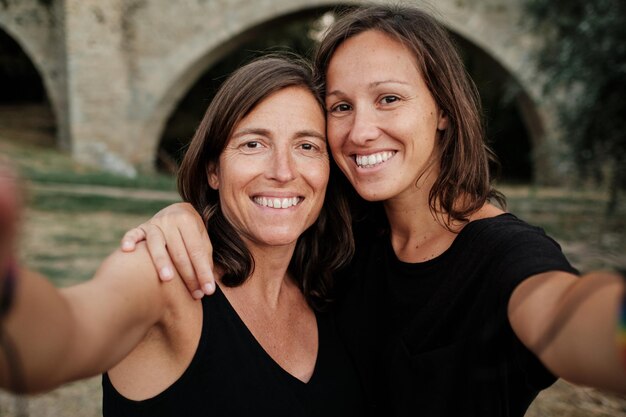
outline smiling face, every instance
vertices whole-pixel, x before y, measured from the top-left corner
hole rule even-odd
[[[436,145],[440,132],[447,127],[448,119],[437,106],[418,69],[415,56],[401,43],[381,32],[374,30],[368,30],[348,39],[341,44],[331,58],[326,73],[327,134],[332,153],[339,166],[361,197],[369,201],[381,201],[399,197],[411,197],[413,193],[426,191],[427,196],[431,184],[438,172]]]
[[[314,96],[303,87],[288,87],[274,93],[260,103],[235,126],[220,157],[218,166],[209,166],[209,185],[219,191],[220,204],[225,217],[248,244],[259,245],[295,245],[297,239],[317,219],[323,203],[329,176],[329,158],[326,146],[324,114]]]

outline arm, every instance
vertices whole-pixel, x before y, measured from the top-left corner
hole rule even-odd
[[[19,358],[20,372],[24,382],[22,386],[17,386],[8,377],[8,364],[5,356],[0,362],[0,384],[18,391],[34,392],[51,389],[63,383],[100,373],[110,368],[126,356],[142,339],[148,330],[161,319],[164,313],[165,297],[146,250],[142,249],[132,254],[114,253],[100,267],[93,280],[59,291],[46,280],[28,271],[20,271],[12,309],[3,322],[3,332],[10,338]]]
[[[199,300],[204,295],[211,295],[215,289],[215,281],[213,273],[212,246],[204,223],[201,217],[189,203],[177,203],[167,207],[159,212],[151,219],[139,226],[127,232],[124,236],[121,243],[122,250],[128,252],[133,251],[137,242],[146,240],[152,260],[161,280],[170,281],[174,275],[174,268],[180,274],[193,297]]]
[[[536,275],[522,282],[514,291],[509,301],[508,315],[512,328],[520,340],[555,374],[574,383],[596,387],[620,393],[626,393],[626,365],[620,357],[619,346],[617,342],[620,307],[624,286],[623,278],[616,274],[605,272],[596,272],[587,274],[580,278],[567,273],[554,271]]]

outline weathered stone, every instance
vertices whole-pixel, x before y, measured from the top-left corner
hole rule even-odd
[[[16,39],[24,49],[40,72],[57,120],[60,146],[71,150],[77,160],[106,167],[152,167],[160,137],[170,115],[186,92],[210,66],[256,33],[263,24],[291,14],[334,7],[338,2],[327,0],[201,0],[178,2],[167,0],[68,0],[46,1],[33,0],[13,1],[5,0],[0,5],[0,27]],[[475,1],[441,0],[436,3],[435,13],[448,28],[481,48],[511,74],[522,86],[517,101],[535,149],[536,171],[541,173],[540,180],[551,183],[558,172],[553,150],[558,148],[555,119],[550,111],[551,103],[541,96],[542,78],[537,72],[530,57],[538,39],[523,26],[519,0],[487,0]],[[340,3],[360,3],[348,0]]]

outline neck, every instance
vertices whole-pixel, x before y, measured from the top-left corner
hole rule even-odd
[[[240,286],[228,289],[228,292],[237,293],[257,305],[260,303],[272,309],[277,308],[283,291],[287,287],[291,288],[294,284],[287,271],[295,248],[295,244],[277,247],[273,246],[269,247],[248,246],[254,261],[254,270],[251,276]]]
[[[408,244],[412,246],[419,246],[424,242],[437,235],[447,230],[441,222],[441,219],[438,220],[428,204],[428,199],[408,199],[403,198],[386,201],[384,205],[385,211],[390,225],[392,242],[394,243],[394,247],[402,247]]]
[[[398,195],[388,200],[384,201],[384,207],[390,226],[392,235],[399,239],[408,240],[412,240],[441,229],[446,229],[437,220],[429,205],[429,195],[433,182],[436,177],[435,173],[431,172],[425,175],[417,186]]]
[[[446,250],[454,239],[455,234],[446,228],[444,223],[447,219],[445,214],[433,212],[429,204],[429,194],[436,176],[434,172],[430,172],[423,177],[419,184],[395,197],[385,201],[384,206],[391,230],[391,242],[396,255],[400,260],[408,262],[421,262],[436,257]]]

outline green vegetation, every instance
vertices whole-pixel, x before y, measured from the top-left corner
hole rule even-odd
[[[140,173],[136,178],[130,178],[98,170],[78,164],[67,154],[53,148],[9,140],[5,137],[0,137],[0,154],[5,154],[9,156],[12,163],[16,165],[22,177],[33,182],[44,184],[55,183],[92,185],[122,187],[127,188],[139,188],[168,191],[176,190],[175,179],[172,175],[156,174],[146,174]]]
[[[539,65],[549,76],[545,94],[560,94],[563,98],[560,108],[560,119],[567,141],[572,146],[581,178],[609,182],[610,194],[607,213],[615,215],[620,191],[626,189],[626,103],[624,99],[626,91],[626,3],[622,0],[526,0],[526,8],[534,29],[540,31],[545,41],[537,56]]]
[[[29,202],[31,207],[37,210],[50,212],[79,213],[89,212],[106,211],[115,213],[138,214],[142,214],[149,216],[155,213],[164,207],[178,200],[178,199],[163,200],[143,199],[133,199],[126,195],[122,195],[119,197],[112,197],[97,195],[79,195],[68,193],[50,192],[42,190],[34,193]]]

